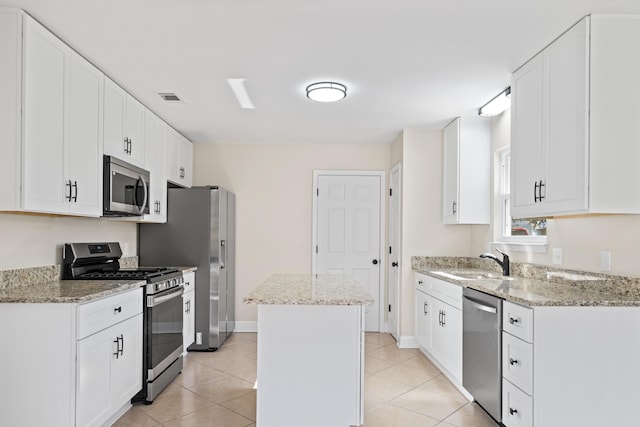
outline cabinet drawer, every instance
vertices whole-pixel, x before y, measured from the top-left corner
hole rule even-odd
[[[85,304],[79,306],[77,314],[77,339],[81,339],[131,317],[142,312],[143,306],[143,289],[139,288],[124,293]]]
[[[428,292],[429,288],[429,281],[428,279],[429,277],[421,273],[416,272],[415,275],[415,288],[420,290],[423,292]]]
[[[502,351],[503,377],[508,380],[529,395],[533,395],[533,344],[528,343],[503,331],[502,338],[503,338]]]
[[[428,293],[444,302],[462,310],[462,286],[431,277],[428,277],[430,289]]]
[[[184,293],[186,293],[190,291],[195,289],[195,272],[191,272],[183,275],[184,283]]]
[[[529,396],[508,381],[503,378],[502,417],[502,423],[507,427],[533,427],[533,398]]]
[[[529,343],[533,343],[533,310],[529,308],[525,307],[505,301],[503,305],[503,330]]]

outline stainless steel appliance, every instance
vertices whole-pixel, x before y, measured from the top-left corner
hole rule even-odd
[[[502,379],[502,341],[501,337],[502,329],[502,299],[468,288],[463,288],[463,386],[474,398],[477,403],[493,418],[499,423],[501,422],[502,409],[501,405],[502,393],[501,383]]]
[[[63,268],[63,278],[83,280],[143,280],[147,282],[144,289],[143,326],[143,389],[131,400],[152,402],[163,389],[181,372],[183,364],[182,356],[183,348],[183,304],[182,300],[183,288],[183,278],[182,271],[168,267],[151,267],[128,269],[120,267],[119,260],[122,254],[119,243],[114,242],[106,243],[69,243],[64,245]]]
[[[168,189],[167,216],[167,224],[139,224],[139,257],[141,265],[173,265],[196,266],[195,297],[195,342],[188,349],[194,351],[210,351],[218,349],[235,328],[235,194],[216,186]]]
[[[145,170],[129,164],[114,157],[110,156],[104,156],[103,173],[103,216],[137,216],[149,213],[149,191],[150,173]]]

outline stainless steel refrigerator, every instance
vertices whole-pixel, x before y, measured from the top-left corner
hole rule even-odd
[[[139,262],[141,266],[196,266],[195,302],[195,342],[188,349],[198,351],[211,351],[220,347],[233,330],[235,326],[235,195],[227,190],[214,186],[188,188],[168,188],[167,224],[139,224]]]

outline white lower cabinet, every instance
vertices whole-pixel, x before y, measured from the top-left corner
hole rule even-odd
[[[79,341],[77,349],[77,395],[76,426],[100,426],[124,405],[141,389],[142,367],[142,313]]]
[[[184,274],[184,289],[183,300],[184,306],[183,329],[183,355],[186,355],[188,347],[195,341],[195,272]]]
[[[503,372],[502,423],[507,427],[578,426],[582,427],[629,426],[638,424],[637,412],[638,388],[640,381],[640,342],[636,337],[640,336],[640,307],[574,306],[536,306],[531,308],[505,301],[503,305]]]
[[[11,350],[0,352],[0,376],[4,392],[0,401],[0,425],[32,427],[49,426],[72,426],[83,427],[109,425],[130,406],[130,400],[142,387],[142,289],[138,288],[84,304],[70,303],[0,303],[0,324],[12,326],[0,328],[0,340],[11,344]],[[34,408],[34,398],[38,402]]]
[[[449,377],[459,385],[462,383],[462,287],[416,272],[416,339],[422,351],[441,367]]]

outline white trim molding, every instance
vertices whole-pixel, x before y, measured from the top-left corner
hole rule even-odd
[[[400,348],[419,348],[419,346],[415,336],[400,336],[397,342],[397,347]]]
[[[235,324],[234,332],[242,333],[243,332],[250,332],[254,333],[257,332],[257,321],[236,321]]]

